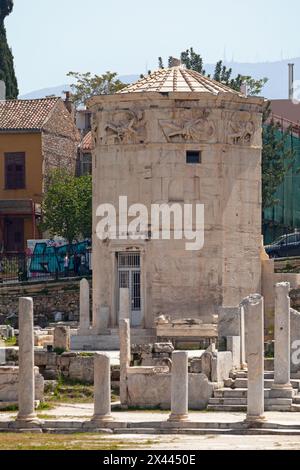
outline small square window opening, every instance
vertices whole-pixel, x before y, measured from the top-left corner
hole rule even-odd
[[[200,164],[201,162],[201,152],[199,151],[187,151],[186,154],[186,163],[189,164]]]

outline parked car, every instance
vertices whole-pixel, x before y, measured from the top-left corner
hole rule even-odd
[[[271,244],[266,246],[265,245],[265,250],[268,255],[272,258],[276,258],[293,257],[300,256],[300,231],[299,233],[287,234],[282,236]]]

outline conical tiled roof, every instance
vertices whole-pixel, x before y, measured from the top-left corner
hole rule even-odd
[[[130,85],[118,92],[122,94],[126,93],[149,92],[157,92],[161,93],[176,92],[186,92],[209,93],[216,95],[220,93],[228,93],[236,95],[245,96],[240,92],[235,91],[227,86],[212,79],[208,78],[193,70],[187,69],[182,66],[173,67],[164,69],[160,69],[143,78],[137,82]]]

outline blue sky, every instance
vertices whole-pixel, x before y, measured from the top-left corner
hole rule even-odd
[[[237,62],[275,61],[280,59],[300,56],[299,28],[300,8],[300,0],[252,0],[248,2],[244,0],[151,0],[147,2],[137,0],[14,0],[15,8],[12,14],[6,21],[9,42],[13,50],[21,94],[36,89],[67,83],[66,73],[71,70],[84,72],[88,71],[99,73],[109,70],[116,71],[121,75],[143,73],[147,69],[157,68],[157,56],[179,55],[180,51],[191,46],[201,53],[207,63],[213,63],[224,56],[225,50],[228,61],[233,58]]]

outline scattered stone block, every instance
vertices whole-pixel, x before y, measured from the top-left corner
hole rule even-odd
[[[69,351],[70,349],[70,328],[65,326],[57,326],[54,330],[54,349],[59,349],[65,351]]]
[[[199,374],[197,373],[202,373],[202,362],[201,358],[196,358],[192,359],[190,367],[190,373],[194,373]]]
[[[4,366],[0,368],[0,402],[10,402],[14,403],[18,402],[18,397],[19,367],[15,366]],[[44,395],[44,379],[42,375],[40,375],[38,367],[34,367],[35,395],[35,400],[43,401]]]
[[[69,369],[69,378],[75,380],[86,383],[93,384],[94,380],[94,356],[78,356],[71,359]]]
[[[240,369],[241,367],[241,345],[240,336],[230,336],[226,338],[227,347],[227,351],[228,351],[232,353],[232,364],[235,369]]]
[[[153,346],[153,352],[161,354],[162,353],[172,354],[174,350],[174,347],[172,343],[155,343]]]

